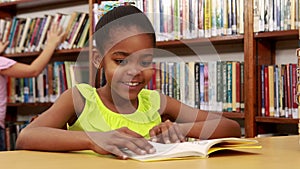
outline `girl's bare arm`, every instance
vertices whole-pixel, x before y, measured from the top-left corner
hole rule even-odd
[[[161,111],[162,115],[165,115],[178,124],[181,131],[185,136],[190,137],[205,139],[213,138],[228,137],[241,137],[240,125],[235,121],[222,116],[222,113],[217,113],[200,110],[186,105],[182,103],[177,100],[167,96],[161,95],[161,103],[162,107]]]

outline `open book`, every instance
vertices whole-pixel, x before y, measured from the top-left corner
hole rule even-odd
[[[197,141],[189,142],[176,143],[166,144],[150,142],[154,147],[156,149],[156,153],[152,154],[141,155],[137,155],[129,150],[123,150],[129,157],[129,158],[140,161],[148,161],[169,160],[190,157],[198,157],[207,158],[210,153],[221,150],[236,150],[246,148],[261,148],[257,140],[246,139],[240,138],[220,138],[218,139],[214,139]]]

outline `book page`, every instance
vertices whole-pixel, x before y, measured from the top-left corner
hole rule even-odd
[[[194,144],[190,142],[176,143],[166,144],[151,142],[148,143],[152,144],[156,151],[154,154],[138,155],[132,152],[127,149],[123,149],[124,152],[131,158],[136,160],[145,161],[167,160],[170,160],[171,158],[175,158],[191,156],[197,156],[204,157],[206,156],[205,151],[205,144]]]
[[[152,142],[148,142],[156,149],[156,153],[152,154],[141,155],[137,155],[127,149],[122,150],[131,158],[136,160],[145,161],[149,161],[166,160],[182,158],[187,157],[199,157],[206,158],[211,153],[220,150],[230,149],[251,148],[260,148],[262,147],[256,144],[259,143],[255,140],[236,138],[219,138],[221,139],[216,139],[204,140],[189,142],[176,143],[166,144]]]

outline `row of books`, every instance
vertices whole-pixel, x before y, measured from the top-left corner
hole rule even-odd
[[[155,72],[152,79],[146,87],[146,88],[159,91],[164,94],[177,99],[190,106],[199,108],[203,110],[214,111],[219,111],[238,112],[243,111],[244,107],[243,89],[244,83],[243,73],[244,66],[243,62],[233,61],[213,61],[209,62],[154,62],[153,65]],[[27,103],[36,102],[54,102],[56,99],[62,92],[78,83],[88,83],[89,71],[88,66],[77,65],[73,62],[64,62],[54,62],[53,64],[49,64],[41,74],[35,78],[8,78],[8,103],[21,102]]]
[[[5,145],[7,151],[15,150],[15,148],[16,140],[22,128],[23,129],[29,122],[27,121],[18,121],[14,122],[8,121],[10,122],[6,122],[5,127],[5,138],[3,143],[0,143],[0,144]]]
[[[300,25],[300,1],[298,0],[254,0],[253,3],[253,13],[254,17],[253,26],[254,32],[274,31],[298,29]]]
[[[30,78],[15,78],[9,77],[7,85],[8,93],[7,91],[8,97],[8,103],[14,103],[19,102],[23,103],[48,102],[54,102],[60,94],[62,94],[64,91],[78,83],[88,83],[89,71],[88,66],[80,65],[74,62],[68,61],[60,62],[59,61],[52,63],[48,64],[44,70],[38,77]]]
[[[95,22],[106,12],[116,6],[126,4],[126,2],[132,2],[148,16],[154,27],[159,41],[182,39],[189,39],[203,37],[207,37],[227,35],[240,34],[244,34],[244,19],[243,15],[244,11],[244,0],[171,0],[167,1],[159,0],[155,1],[149,0],[120,0],[118,1],[101,1],[101,4],[95,4],[93,9],[94,13]]]
[[[297,93],[296,88],[297,84],[296,75],[296,64],[289,63],[291,64],[271,65],[262,65],[260,70],[261,76],[261,115],[264,116],[275,117],[298,118],[298,105],[296,102],[296,95]]]
[[[147,86],[148,89],[157,90],[164,94],[177,99],[186,104],[203,110],[213,111],[240,112],[244,110],[244,63],[236,61],[212,61],[208,62],[157,62],[152,65],[155,67],[155,72],[152,79]]]
[[[59,47],[59,49],[65,49],[80,48],[84,47],[87,41],[89,28],[90,23],[89,18],[87,13],[78,12],[74,12],[70,14],[57,13],[54,15],[46,15],[42,17],[37,17],[33,18],[29,17],[25,18],[18,17],[16,16],[11,19],[11,18],[0,19],[0,41],[4,42],[9,41],[9,45],[5,51],[6,54],[18,53],[27,52],[37,52],[41,51],[44,47],[46,42],[47,36],[47,32],[50,28],[53,23],[57,23],[61,25],[66,32],[66,36],[65,40]]]

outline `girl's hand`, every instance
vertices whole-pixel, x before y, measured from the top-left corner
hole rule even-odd
[[[47,33],[47,40],[46,45],[54,45],[56,47],[62,42],[64,37],[65,37],[65,33],[63,29],[58,23],[54,23],[54,25],[53,23]]]
[[[88,133],[88,135],[92,141],[92,145],[91,149],[100,154],[113,154],[122,159],[127,159],[127,155],[123,153],[120,149],[125,148],[132,151],[133,152],[140,155],[147,154],[151,153],[150,154],[155,152],[155,150],[151,144],[145,139],[140,135],[125,127],[119,129],[107,132],[92,132]]]
[[[150,140],[155,142],[159,142],[168,144],[169,143],[173,143],[184,142],[185,140],[185,138],[181,131],[179,126],[178,124],[174,122],[174,123],[169,120],[166,120],[166,121],[152,128],[149,132],[151,138]]]
[[[9,41],[5,41],[7,42],[2,43],[4,42],[0,42],[0,55],[3,51],[4,53],[4,51],[8,45],[9,43]]]

